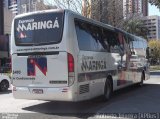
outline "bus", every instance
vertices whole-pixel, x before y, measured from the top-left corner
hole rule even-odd
[[[21,99],[40,100],[63,101],[71,101],[75,102],[79,101],[88,100],[98,96],[103,96],[104,100],[108,100],[114,91],[135,84],[142,85],[144,80],[146,80],[144,68],[133,70],[131,59],[131,48],[130,44],[132,37],[125,32],[117,29],[109,25],[90,19],[84,17],[69,10],[58,10],[49,10],[41,11],[19,15],[15,17],[12,24],[11,43],[12,71],[12,82],[13,88],[12,90],[14,98]]]

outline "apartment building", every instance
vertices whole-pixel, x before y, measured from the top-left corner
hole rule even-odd
[[[142,10],[143,16],[148,16],[148,1],[146,0],[142,0]]]
[[[14,15],[12,13],[8,8],[8,2],[7,0],[3,0],[3,16],[1,17],[3,20],[3,24],[2,22],[3,26],[3,32],[0,36],[0,66],[4,66],[6,62],[7,63],[9,59],[9,45],[11,30],[11,26]],[[1,73],[1,68],[0,71]]]
[[[148,1],[146,0],[123,0],[123,14],[124,18],[127,18],[133,16],[131,15],[135,15],[148,16]]]
[[[51,6],[47,5],[44,4],[44,0],[4,0],[4,2],[9,10],[13,13],[13,15],[21,14],[24,13],[31,12],[39,10],[49,9],[53,8],[54,10],[55,6]]]
[[[159,39],[160,41],[160,16],[155,15],[153,16],[147,16],[142,18],[143,22],[144,20],[144,25],[148,28],[149,32],[147,36],[148,39],[157,39],[158,40]]]

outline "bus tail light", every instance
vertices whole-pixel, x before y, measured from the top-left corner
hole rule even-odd
[[[74,58],[73,57],[69,52],[67,58],[68,56],[68,82],[69,86],[73,85],[75,79],[74,70]]]

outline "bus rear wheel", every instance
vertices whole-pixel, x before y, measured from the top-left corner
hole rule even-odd
[[[143,85],[145,79],[145,75],[144,72],[142,72],[141,77],[141,82],[137,84],[140,86],[144,86]]]
[[[112,85],[111,81],[107,79],[105,85],[103,99],[104,97],[104,101],[108,101],[111,97],[112,93]]]

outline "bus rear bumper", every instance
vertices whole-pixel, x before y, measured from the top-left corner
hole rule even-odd
[[[12,90],[14,98],[18,99],[22,99],[37,100],[42,100],[57,101],[75,101],[73,94],[70,88],[69,87],[63,88],[36,88],[20,87],[14,87]]]

